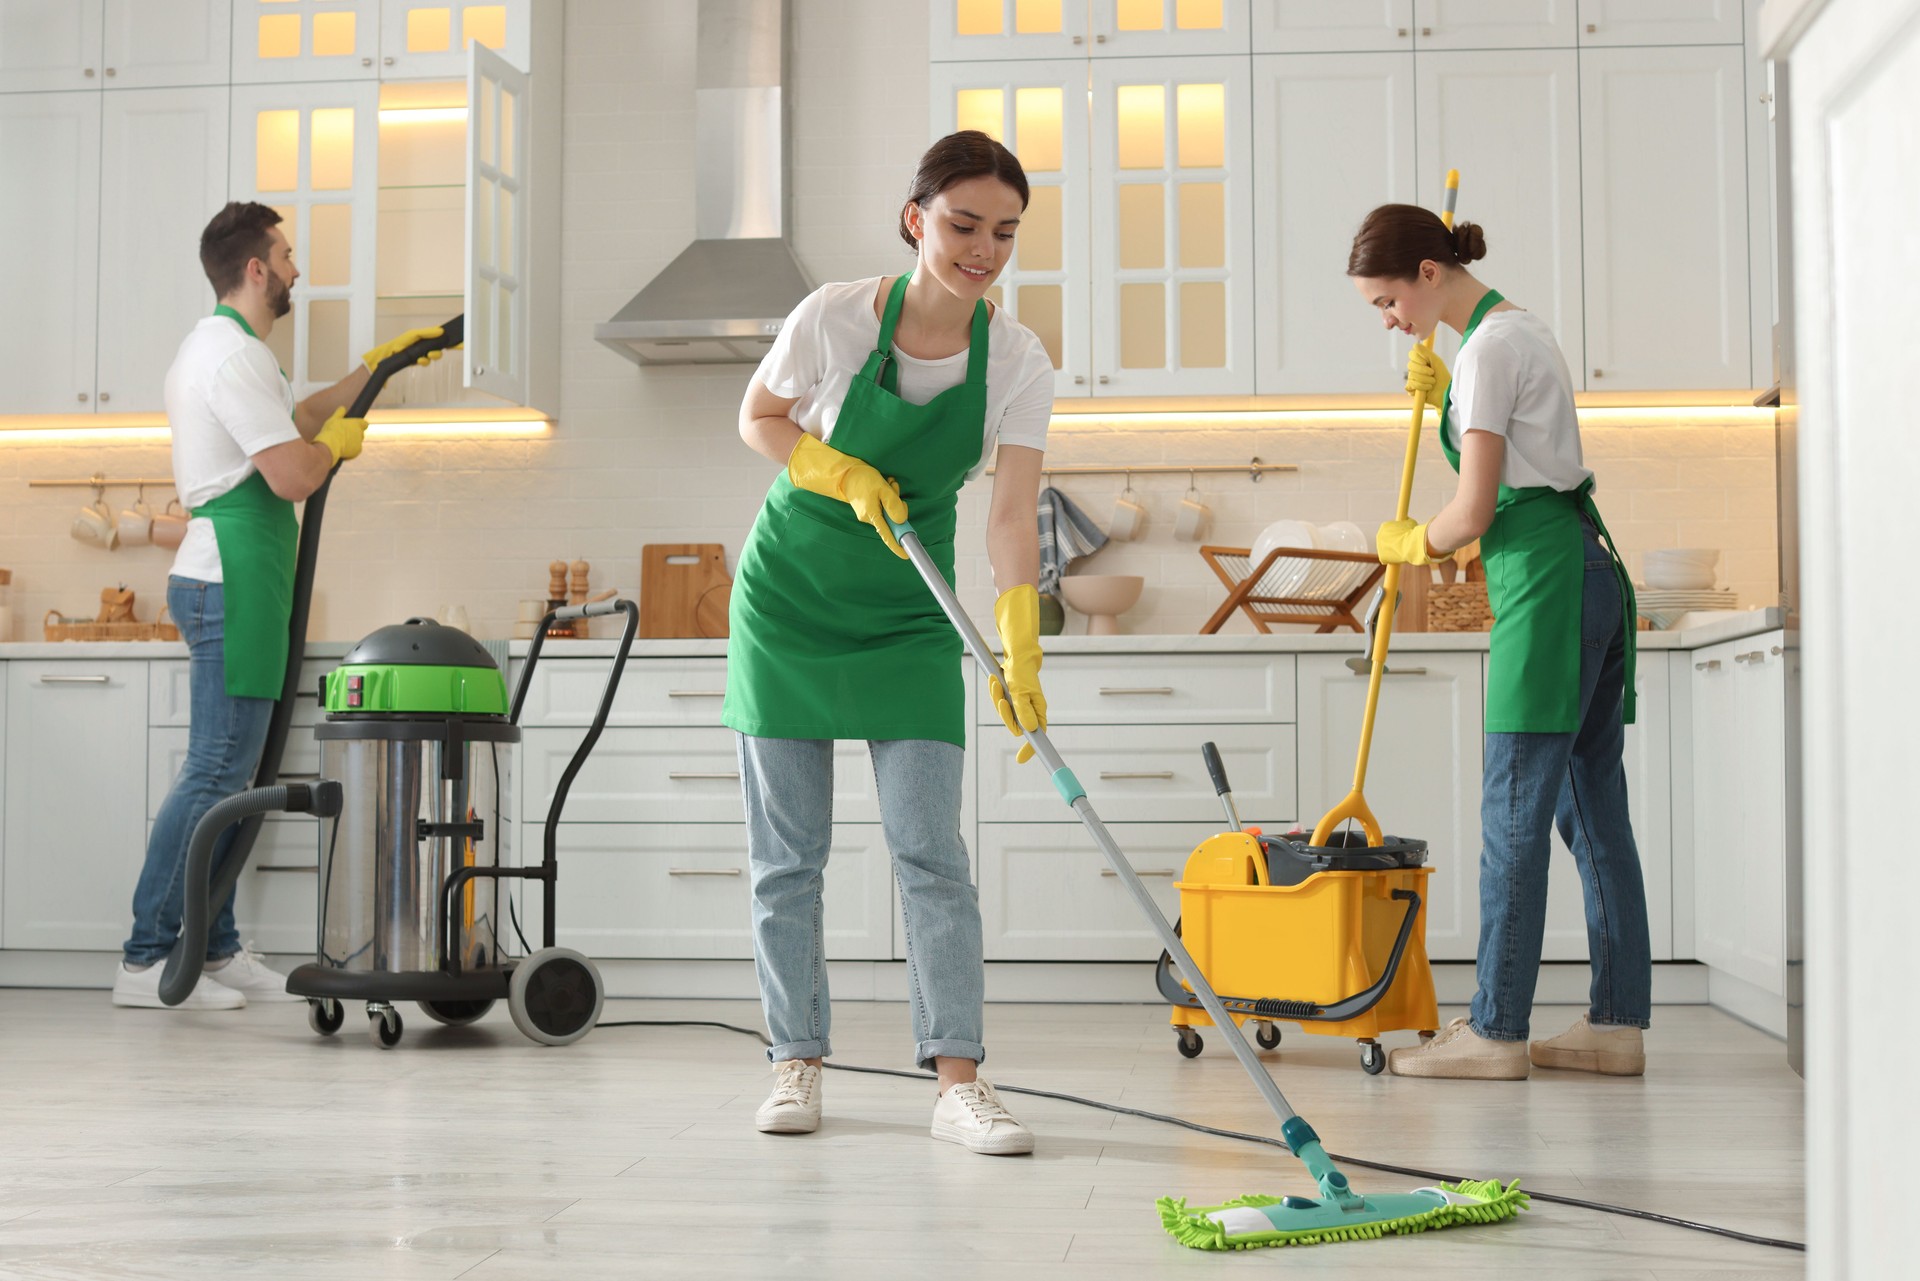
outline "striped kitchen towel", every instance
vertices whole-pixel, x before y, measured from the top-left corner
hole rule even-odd
[[[1108,537],[1079,506],[1058,489],[1049,486],[1039,493],[1037,513],[1040,565],[1038,589],[1042,594],[1058,596],[1060,578],[1072,561],[1097,551],[1107,543]]]

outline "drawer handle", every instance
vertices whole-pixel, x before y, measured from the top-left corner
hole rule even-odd
[[[725,690],[668,690],[668,697],[673,699],[688,698],[724,698]]]
[[[1139,780],[1172,780],[1175,776],[1174,770],[1164,771],[1101,771],[1099,777],[1101,781]]]
[[[1145,695],[1172,696],[1176,691],[1171,687],[1099,687],[1098,692],[1100,696],[1122,696]]]
[[[290,781],[297,782],[311,781],[319,779],[321,775],[317,772],[294,773],[285,772],[277,774],[277,781],[284,782]]]
[[[742,869],[736,867],[720,869],[678,868],[668,868],[669,876],[691,876],[736,877],[742,875]]]
[[[1136,875],[1143,878],[1149,877],[1172,878],[1177,874],[1171,869],[1136,869]],[[1117,877],[1117,872],[1111,868],[1101,868],[1100,873],[1101,877],[1112,878]]]
[[[1356,676],[1370,677],[1372,668],[1370,658],[1350,657],[1344,661],[1346,665]],[[1383,669],[1383,676],[1405,675],[1410,676],[1420,676],[1428,674],[1428,670],[1425,666],[1396,668],[1386,665]]]
[[[260,865],[256,869],[261,873],[318,873],[319,869],[317,865],[295,866]]]
[[[38,678],[41,684],[110,684],[111,678],[106,675],[65,675],[43,674]]]
[[[1716,671],[1720,669],[1722,665],[1720,660],[1715,659],[1695,663],[1693,668],[1697,671]]]
[[[717,780],[738,781],[741,777],[739,772],[697,772],[675,771],[669,773],[668,778],[673,781]]]

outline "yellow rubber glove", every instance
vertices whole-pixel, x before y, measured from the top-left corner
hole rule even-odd
[[[390,341],[368,350],[363,357],[363,363],[370,372],[382,361],[421,340],[440,337],[444,331],[443,326],[432,326],[410,330]],[[433,351],[415,362],[419,365],[427,365],[432,360],[438,360],[447,347]],[[463,342],[454,347],[464,347]]]
[[[361,453],[367,424],[365,419],[347,417],[343,407],[335,410],[316,435],[314,443],[326,448],[337,466],[341,461],[355,458]]]
[[[989,678],[996,708],[1010,732],[1019,738],[1024,730],[1046,729],[1046,702],[1038,680],[1042,657],[1039,641],[1039,599],[1036,587],[1025,583],[1002,594],[996,602],[994,612],[1002,645],[1005,686],[997,679]],[[1023,744],[1016,758],[1016,764],[1026,763],[1034,754],[1031,743]]]
[[[1435,560],[1444,559],[1448,553],[1429,553],[1427,524],[1418,524],[1409,518],[1383,523],[1378,529],[1376,539],[1377,558],[1384,564],[1396,564],[1426,565]]]
[[[1446,392],[1450,382],[1450,373],[1438,356],[1420,344],[1416,344],[1409,353],[1407,379],[1404,387],[1411,395],[1425,391],[1426,402],[1438,408],[1444,404]]]
[[[895,554],[905,559],[906,555],[889,526],[888,519],[901,523],[908,519],[908,507],[899,496],[898,485],[865,462],[837,450],[804,432],[788,458],[788,475],[793,484],[814,493],[847,502],[861,520],[871,525]]]

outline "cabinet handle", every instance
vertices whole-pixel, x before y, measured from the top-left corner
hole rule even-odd
[[[92,78],[95,76],[95,72],[93,68],[89,67],[84,69],[83,75],[87,78]]]
[[[299,773],[281,773],[277,775],[277,781],[286,782],[302,782],[318,780],[321,776],[318,772],[301,772]]]
[[[1350,657],[1344,661],[1346,665],[1356,676],[1370,677],[1372,668],[1370,658]],[[1429,674],[1425,666],[1394,668],[1386,665],[1383,669],[1383,676],[1405,675],[1414,676]]]
[[[1153,877],[1171,878],[1177,874],[1171,869],[1136,869],[1136,875],[1142,878]],[[1104,867],[1100,869],[1100,876],[1107,878],[1115,878],[1118,874],[1114,869]]]
[[[1589,23],[1585,27],[1586,33],[1591,34],[1597,33],[1597,24]]]
[[[1766,657],[1765,651],[1757,650],[1748,653],[1736,656],[1735,661],[1756,664],[1763,663]]]
[[[737,877],[742,875],[742,869],[736,867],[723,869],[673,868],[668,868],[668,875],[673,876],[692,876]]]
[[[1771,654],[1775,656],[1779,656],[1783,654],[1784,651],[1782,647],[1778,646],[1772,646],[1770,649]]]
[[[1108,38],[1106,34],[1096,34],[1095,39],[1096,43],[1103,44],[1107,42]]]
[[[1084,375],[1074,375],[1073,379],[1074,385],[1085,385],[1086,379]]]
[[[385,56],[382,61],[384,66],[390,66],[394,65],[395,59],[391,56]]]
[[[739,772],[698,772],[674,771],[669,773],[668,778],[672,781],[723,780],[738,781],[741,777]]]
[[[1097,382],[1103,385],[1107,384],[1111,381],[1109,376],[1103,374],[1098,376]]]
[[[1175,692],[1174,687],[1098,687],[1099,696],[1120,696],[1143,695],[1172,696]]]
[[[1171,780],[1176,776],[1172,770],[1164,771],[1101,771],[1099,777],[1101,781],[1137,780]]]
[[[725,690],[668,690],[668,697],[676,699],[683,698],[724,698]]]
[[[63,675],[43,674],[38,678],[41,684],[96,684],[105,685],[110,683],[111,679],[108,675]]]
[[[98,397],[99,403],[106,403],[110,401],[110,393],[105,392],[101,392]]]
[[[371,56],[365,56],[361,58],[362,67],[370,67],[374,64]]]
[[[82,403],[86,403],[89,398],[88,394],[84,392],[79,392],[77,398],[78,402]]]
[[[1433,33],[1433,29],[1429,26],[1422,26],[1420,33],[1423,37],[1430,37]]]
[[[1596,378],[1600,378],[1604,377],[1603,369],[1595,368],[1592,371],[1592,377]]]
[[[1077,46],[1084,44],[1084,38],[1079,35],[1072,36],[1072,43]]]
[[[1405,27],[1401,27],[1397,29],[1397,36],[1400,38],[1407,38],[1409,35],[1409,29]]]
[[[1700,662],[1696,662],[1693,668],[1697,671],[1716,671],[1720,669],[1722,665],[1720,660],[1708,660]]]
[[[319,870],[318,864],[314,865],[294,866],[256,865],[256,870],[261,873],[300,873],[317,874]]]
[[[477,375],[484,375],[486,372],[486,368],[482,365],[476,365],[473,372]]]
[[[111,78],[117,75],[116,69],[112,67],[107,67],[105,70],[105,76]]]

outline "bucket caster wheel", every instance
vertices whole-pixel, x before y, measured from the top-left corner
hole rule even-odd
[[[481,1019],[490,1011],[495,1002],[490,999],[480,1000],[444,1000],[422,1001],[416,1003],[423,1013],[440,1024],[455,1027],[468,1025]]]
[[[1181,1028],[1176,1032],[1178,1052],[1184,1057],[1191,1059],[1199,1056],[1204,1048],[1204,1042],[1199,1033],[1190,1028]]]
[[[381,1048],[391,1048],[398,1044],[403,1032],[403,1023],[399,1012],[390,1005],[379,1003],[369,1003],[367,1010],[369,1021],[369,1033],[375,1044]]]
[[[576,950],[556,947],[541,949],[517,964],[512,972],[509,989],[509,1011],[516,1026],[531,1039],[545,1045],[567,1045],[584,1037],[598,1021],[604,997],[604,987],[594,963]]]
[[[342,1026],[344,1021],[344,1010],[340,1002],[329,998],[309,999],[308,1019],[310,1028],[318,1035],[325,1037],[334,1035]]]
[[[1262,1049],[1271,1050],[1276,1048],[1280,1045],[1282,1037],[1281,1031],[1275,1023],[1261,1023],[1256,1030],[1256,1042]]]
[[[1385,1051],[1377,1042],[1367,1041],[1361,1043],[1361,1066],[1368,1075],[1379,1075],[1387,1066],[1387,1057]]]
[[[1423,1044],[1434,1039],[1437,1034],[1437,1030],[1422,1030],[1418,1032],[1418,1037]]]

